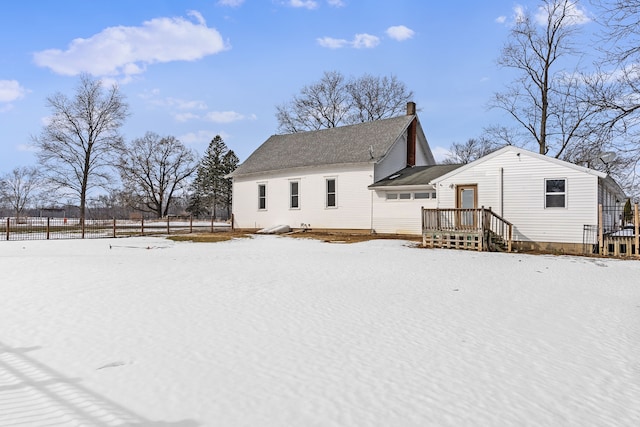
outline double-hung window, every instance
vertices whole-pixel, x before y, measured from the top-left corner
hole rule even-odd
[[[299,198],[300,182],[296,180],[297,181],[291,181],[289,182],[290,192],[290,208],[293,209],[299,209],[300,207],[300,202]]]
[[[266,184],[258,184],[258,210],[266,210],[267,206],[267,191]]]
[[[566,179],[545,179],[545,208],[566,208],[566,194],[567,184]]]
[[[336,180],[335,178],[326,178],[326,207],[330,208],[337,207],[337,203]]]

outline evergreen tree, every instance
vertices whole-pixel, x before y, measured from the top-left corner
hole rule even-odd
[[[195,216],[206,214],[216,217],[217,209],[226,209],[227,215],[230,215],[231,187],[231,179],[224,179],[227,174],[232,172],[237,166],[238,160],[233,151],[229,150],[220,136],[216,135],[209,145],[201,161],[197,170],[197,174],[192,186],[192,193],[189,202],[188,211]]]

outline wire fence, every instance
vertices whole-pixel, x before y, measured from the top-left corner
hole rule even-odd
[[[158,220],[124,220],[120,219],[104,220],[88,220],[82,221],[76,218],[12,218],[8,217],[0,220],[0,240],[35,240],[109,238],[148,235],[161,235],[231,231],[231,223],[195,219],[191,217],[169,217]]]

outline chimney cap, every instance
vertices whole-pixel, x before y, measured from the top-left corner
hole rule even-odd
[[[408,102],[407,103],[407,115],[415,115],[416,113],[416,103],[411,101],[410,101]]]

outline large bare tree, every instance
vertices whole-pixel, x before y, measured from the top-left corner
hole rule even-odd
[[[602,45],[603,59],[596,72],[591,75],[588,81],[591,92],[591,102],[603,111],[605,119],[598,131],[605,134],[611,142],[611,150],[617,154],[612,170],[629,194],[636,200],[640,199],[640,0],[593,0],[599,10],[599,21],[603,29]]]
[[[194,153],[173,136],[162,137],[152,132],[147,132],[144,137],[135,139],[121,150],[118,163],[121,179],[130,204],[135,208],[145,212],[152,212],[159,218],[167,215],[176,194],[185,187],[186,181],[195,171],[197,167]]]
[[[567,151],[593,137],[592,131],[596,126],[598,109],[588,102],[588,96],[584,93],[583,74],[578,68],[578,51],[575,44],[580,25],[588,20],[575,0],[542,0],[535,14],[527,10],[518,15],[505,45],[498,60],[499,65],[516,71],[518,77],[502,92],[496,93],[490,103],[491,107],[504,110],[517,122],[527,140],[534,140],[540,153],[566,159]],[[515,145],[522,145],[522,141],[509,141]],[[572,68],[566,68],[566,64],[573,64]]]
[[[298,95],[294,96],[292,100],[276,107],[277,111],[276,116],[280,132],[289,133],[323,129],[392,117],[404,111],[407,101],[412,100],[413,94],[408,88],[394,76],[380,78],[366,74],[361,77],[348,80],[338,71],[324,72],[322,79],[317,82],[303,87]]]
[[[41,186],[41,181],[40,174],[37,168],[33,167],[18,167],[0,177],[0,199],[10,205],[15,214],[17,222],[24,211],[31,201],[35,191]]]
[[[69,191],[79,199],[80,219],[84,222],[88,192],[93,188],[106,186],[109,182],[109,167],[112,153],[120,148],[123,140],[120,134],[120,129],[128,115],[128,105],[116,84],[104,89],[102,82],[86,74],[81,74],[74,96],[71,98],[59,92],[47,98],[47,104],[52,113],[40,134],[33,139],[39,149],[38,158],[48,179],[57,189]]]

